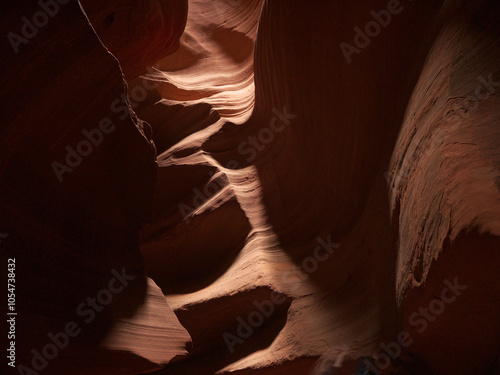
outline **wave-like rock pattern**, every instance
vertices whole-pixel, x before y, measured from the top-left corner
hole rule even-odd
[[[498,363],[500,325],[496,317],[500,308],[500,285],[495,271],[500,263],[500,191],[499,186],[500,147],[500,102],[498,98],[500,57],[499,28],[492,20],[500,14],[495,4],[486,2],[471,14],[463,14],[461,19],[454,19],[444,25],[435,41],[411,97],[391,161],[391,205],[394,221],[398,222],[399,234],[396,294],[403,313],[404,328],[418,338],[412,348],[414,353],[424,359],[436,374],[454,373],[467,374],[493,373]],[[412,314],[422,306],[439,311],[439,301],[443,300],[444,279],[461,285],[456,301],[447,305],[434,324],[433,316],[426,322],[412,320]],[[448,349],[444,352],[438,350],[438,343]]]
[[[191,339],[169,306],[159,287],[145,275],[145,267],[138,247],[138,231],[151,216],[152,195],[157,178],[157,161],[150,126],[138,118],[122,98],[126,93],[126,85],[118,62],[101,43],[77,1],[71,1],[57,6],[57,11],[36,34],[17,45],[2,37],[1,45],[3,53],[0,68],[2,86],[0,93],[2,120],[0,126],[0,227],[9,236],[1,242],[2,267],[7,267],[7,258],[16,258],[16,370],[2,363],[2,374],[48,373],[53,374],[120,374],[152,371],[187,354]],[[41,12],[37,2],[15,0],[0,3],[1,35],[23,35],[23,21]],[[59,338],[59,349],[52,344],[51,334]],[[73,336],[66,335],[68,323]],[[117,113],[114,109],[119,103],[121,110]]]
[[[429,304],[445,280],[467,280],[475,272],[465,271],[478,253],[468,253],[458,237],[484,251],[490,280],[480,284],[496,285],[493,270],[499,263],[493,249],[498,239],[498,139],[496,136],[494,94],[486,94],[491,101],[476,112],[491,133],[487,136],[485,130],[476,130],[485,143],[469,153],[446,130],[452,103],[471,93],[447,90],[455,81],[471,91],[482,71],[485,78],[497,75],[495,56],[499,39],[493,21],[493,3],[402,2],[390,22],[349,64],[339,46],[344,41],[353,44],[354,31],[373,19],[370,11],[387,9],[388,2],[346,4],[323,1],[313,6],[305,2],[265,1],[260,16],[253,60],[255,98],[251,115],[242,123],[228,114],[238,97],[229,84],[223,95],[228,98],[223,109],[213,100],[213,81],[227,85],[227,80],[217,76],[217,61],[203,69],[200,60],[210,60],[213,43],[191,42],[191,52],[174,61],[167,58],[158,66],[164,72],[154,75],[168,84],[160,88],[164,104],[184,104],[176,113],[199,113],[197,106],[209,102],[222,118],[184,138],[158,157],[163,166],[186,182],[185,195],[168,206],[200,200],[187,226],[178,209],[160,236],[169,242],[184,232],[188,238],[204,231],[201,223],[220,222],[216,215],[222,201],[232,191],[251,228],[245,244],[235,247],[239,255],[220,258],[225,271],[218,274],[210,263],[205,266],[219,277],[205,277],[198,289],[181,290],[170,280],[162,287],[177,314],[220,311],[217,325],[185,324],[194,337],[206,337],[186,360],[166,369],[175,373],[308,373],[314,367],[314,359],[326,355],[334,358],[341,349],[347,351],[346,374],[356,367],[356,358],[381,352],[380,343],[394,340],[402,330],[409,330],[414,342],[393,364],[392,371],[446,373],[450,368],[457,373],[480,373],[496,366],[498,342],[494,328],[482,345],[475,347],[481,331],[476,323],[477,298],[455,304],[422,335],[408,322],[412,313]],[[250,353],[246,342],[235,346],[235,352],[215,350],[210,356],[199,351],[209,341],[218,349],[225,320],[228,333],[242,315],[219,305],[241,305],[242,292],[268,286],[285,295],[291,300],[285,322],[265,348],[258,346]],[[176,264],[186,264],[179,252],[215,253],[221,250],[217,240],[208,239],[196,247],[175,245],[173,248],[147,236],[142,250],[156,277],[165,277]],[[318,236],[342,244],[317,269],[309,273],[304,259],[314,254]],[[447,178],[439,172],[444,160],[453,161],[456,154],[468,165],[478,155],[479,173],[474,165],[468,175],[477,186],[472,190],[459,181],[458,165],[447,169]],[[455,186],[458,201],[471,198],[476,193],[482,204],[473,211],[458,204],[461,220],[451,220],[446,194]],[[499,310],[485,287],[479,298],[492,308],[484,324],[497,326],[492,315]],[[198,195],[215,177],[227,180],[216,194]],[[186,40],[205,19],[197,14],[197,24],[188,18]],[[270,135],[274,118],[285,118],[285,128]],[[273,138],[249,151],[250,137]],[[172,125],[155,121],[152,108],[148,118],[154,127],[172,129]],[[456,63],[474,45],[476,49],[468,52],[476,61]],[[291,277],[289,271],[301,267],[306,275],[303,278]],[[240,231],[227,224],[224,239]],[[157,191],[157,198],[179,187],[167,187]],[[448,345],[451,351],[445,356],[439,352],[440,345]],[[242,54],[245,47],[234,41],[232,48]],[[460,320],[469,315],[470,324],[460,328]],[[471,142],[471,133],[462,134],[464,143]],[[470,340],[459,340],[459,335],[466,332]],[[239,102],[240,113],[246,113],[244,102]],[[431,260],[447,256],[445,264]],[[195,261],[190,268],[201,274]],[[453,147],[446,152],[441,142]],[[196,183],[188,181],[200,173]],[[464,67],[475,65],[474,73]],[[231,82],[239,82],[236,73]],[[483,222],[476,236],[476,226]]]
[[[1,221],[13,234],[4,246],[39,277],[24,290],[37,291],[21,296],[25,314],[40,322],[40,311],[50,313],[39,333],[57,326],[81,296],[71,296],[77,282],[83,294],[95,294],[113,267],[128,266],[138,280],[66,356],[56,369],[81,368],[81,373],[236,374],[309,374],[321,358],[335,360],[342,351],[346,355],[340,374],[353,374],[361,357],[375,357],[382,374],[499,374],[500,333],[497,270],[500,264],[500,143],[498,87],[500,80],[500,8],[494,0],[348,1],[233,0],[149,2],[98,3],[86,0],[81,3],[101,41],[119,60],[128,82],[127,116],[113,139],[61,184],[55,184],[49,161],[62,155],[66,143],[76,142],[84,124],[109,114],[102,104],[122,95],[123,85],[115,59],[100,44],[77,6],[70,6],[58,25],[46,31],[47,44],[29,45],[21,65],[30,74],[8,74],[1,100],[11,104],[2,132],[2,207],[14,219]],[[39,52],[48,45],[56,51],[71,42],[76,45],[58,65],[50,65]],[[43,271],[37,271],[31,248],[50,258]],[[20,1],[2,7],[15,14],[29,5]],[[11,72],[17,57],[10,54],[1,72]],[[383,350],[399,350],[391,362]],[[6,22],[5,30],[16,27],[15,17]],[[58,102],[46,92],[65,93]],[[92,354],[96,359],[91,366],[86,359]]]

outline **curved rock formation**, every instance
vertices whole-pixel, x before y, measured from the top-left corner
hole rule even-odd
[[[80,0],[96,32],[104,44],[118,59],[126,77],[130,79],[146,72],[146,69],[155,63],[161,58],[175,51],[178,47],[179,39],[184,30],[188,4],[187,0],[144,0],[110,1],[104,2],[93,0]]]
[[[149,125],[138,118],[123,99],[126,87],[118,62],[101,44],[78,3],[73,1],[50,8],[50,18],[35,1],[7,1],[0,5],[2,34],[11,38],[2,38],[3,59],[1,63],[2,87],[0,95],[2,115],[0,146],[0,180],[1,230],[9,235],[2,243],[2,268],[10,258],[15,262],[15,281],[9,281],[15,293],[12,317],[16,320],[15,359],[17,370],[2,363],[2,373],[111,374],[150,371],[184,355],[191,338],[171,310],[157,285],[146,276],[138,245],[138,231],[151,216],[152,195],[157,177],[156,155]],[[38,31],[28,39],[28,26]]]
[[[197,165],[215,167],[225,175],[251,227],[245,247],[224,274],[198,291],[178,289],[163,283],[164,290],[176,311],[197,311],[199,305],[220,300],[227,293],[237,301],[242,291],[268,285],[292,299],[285,325],[268,346],[251,354],[240,341],[232,341],[235,354],[218,352],[204,361],[220,361],[220,368],[205,368],[203,356],[194,349],[191,357],[167,371],[210,373],[282,372],[306,373],[318,355],[331,355],[347,349],[350,359],[344,371],[352,371],[356,357],[375,355],[380,370],[387,370],[381,343],[387,345],[407,330],[413,342],[392,365],[402,371],[430,371],[434,373],[488,371],[498,356],[498,347],[486,339],[481,349],[471,350],[476,340],[463,344],[453,335],[446,342],[452,349],[448,357],[423,355],[421,347],[439,353],[419,332],[413,313],[428,305],[432,288],[417,292],[427,275],[418,260],[429,251],[420,228],[428,228],[435,257],[453,238],[444,221],[430,220],[426,227],[419,223],[428,215],[415,219],[414,205],[397,192],[411,182],[409,173],[401,174],[400,168],[422,169],[420,158],[403,162],[398,155],[408,156],[406,143],[422,142],[412,138],[418,116],[409,111],[445,111],[427,126],[433,132],[446,122],[446,106],[441,109],[428,93],[432,89],[444,101],[443,91],[423,86],[437,83],[425,70],[433,63],[440,80],[447,82],[452,71],[443,71],[443,44],[457,50],[461,34],[442,36],[458,24],[465,28],[469,19],[485,25],[477,37],[490,52],[478,53],[478,72],[487,63],[495,75],[493,47],[498,40],[493,30],[492,16],[483,20],[490,3],[474,4],[401,3],[392,10],[390,23],[354,54],[346,55],[340,47],[342,42],[355,44],[356,28],[385,15],[396,2],[369,4],[335,4],[323,2],[315,8],[306,3],[266,2],[261,14],[254,61],[256,96],[252,115],[244,122],[227,123],[227,109],[217,108],[226,124],[199,147],[214,130],[202,128],[169,148],[159,158],[162,169],[181,172],[179,165],[184,163],[191,179]],[[210,91],[197,90],[204,79],[212,79],[216,74],[200,69],[196,75],[182,74],[202,64],[186,57],[187,67],[169,61],[174,55],[163,62],[166,71],[155,78],[168,80],[159,90],[168,103],[182,103],[187,117],[201,101],[214,105]],[[197,194],[210,184],[210,172],[198,183],[187,182],[188,197],[171,201],[195,207],[185,230],[180,208],[175,221],[161,233],[164,239],[198,235],[197,222],[219,222],[213,210],[226,194],[225,184],[217,194]],[[159,270],[160,254],[177,253],[192,248],[186,244],[172,249],[148,238],[142,249],[149,267]],[[313,263],[318,238],[341,243],[324,262]],[[414,199],[439,209],[435,180],[421,177],[422,183],[433,181],[426,199],[424,191],[412,190]],[[484,200],[490,235],[496,236],[498,209]],[[442,289],[444,280],[463,279],[458,266],[444,273],[435,266]],[[236,312],[217,317],[230,327],[249,315]],[[443,327],[457,331],[458,318],[443,314]],[[490,113],[480,112],[493,132],[495,120]],[[154,119],[150,108],[147,118],[157,129],[168,126]],[[490,195],[495,201],[495,172],[491,172]],[[201,252],[213,253],[211,241],[203,243]],[[492,283],[496,256],[489,254]],[[163,265],[182,264],[178,254]],[[459,232],[475,226],[472,215],[463,227]],[[421,278],[408,289],[409,274]],[[214,348],[226,332],[236,334],[236,328],[221,331]],[[196,336],[207,327],[187,327]],[[458,185],[464,198],[472,193],[462,185]],[[427,102],[415,103],[421,89]],[[306,276],[290,275],[297,266]],[[496,157],[490,152],[484,161],[494,162]],[[495,240],[484,239],[491,250]],[[156,277],[165,277],[166,272],[155,271]],[[462,155],[469,163],[474,154]],[[491,325],[494,320],[491,316],[483,323]],[[457,81],[465,82],[466,77],[458,75]],[[166,186],[162,196],[173,189]],[[472,304],[466,314],[474,314]],[[499,143],[491,136],[491,145]],[[430,147],[427,152],[440,152]]]
[[[470,13],[446,23],[434,43],[409,103],[391,162],[391,205],[393,216],[399,227],[399,254],[397,266],[397,298],[402,309],[403,327],[417,337],[411,351],[424,359],[436,374],[455,373],[471,374],[492,373],[498,364],[500,325],[497,318],[500,307],[500,286],[494,270],[500,265],[500,198],[499,194],[500,138],[500,102],[498,98],[500,56],[499,29],[493,20],[500,15],[498,6],[487,2]],[[419,312],[421,307],[429,309],[429,318]],[[444,353],[437,350],[442,344],[448,349]],[[451,290],[448,294],[442,293],[446,288]],[[456,288],[449,288],[450,281]]]
[[[41,348],[48,334],[74,315],[74,307],[88,296],[97,296],[117,273],[128,269],[131,283],[83,334],[49,365],[52,373],[242,374],[310,374],[321,363],[346,355],[339,374],[353,374],[360,365],[381,374],[500,374],[500,284],[495,276],[500,265],[500,103],[497,96],[500,84],[500,7],[495,0],[348,1],[230,0],[153,1],[98,4],[89,0],[81,2],[103,46],[73,3],[33,41],[7,57],[1,68],[6,82],[0,102],[8,104],[1,139],[2,230],[12,233],[2,245],[8,257],[16,257],[20,271],[20,310],[36,323],[22,325],[23,338],[34,328],[33,344]],[[65,146],[79,143],[83,130],[107,116],[117,128],[59,184],[50,161],[65,159]],[[8,2],[4,14],[34,13],[35,4]],[[104,47],[118,58],[127,79],[127,99],[116,61]],[[16,17],[10,17],[2,27],[7,31],[19,27]],[[44,259],[41,271],[33,249]]]

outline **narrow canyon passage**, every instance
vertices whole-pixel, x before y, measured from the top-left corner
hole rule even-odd
[[[299,374],[500,374],[500,280],[500,100],[500,7],[495,0],[384,1],[200,0],[48,1],[39,3],[9,0],[1,4],[3,40],[1,107],[3,120],[0,139],[0,222],[2,261],[16,258],[18,311],[16,367],[7,367],[8,374]],[[40,12],[46,12],[47,24],[40,27]]]

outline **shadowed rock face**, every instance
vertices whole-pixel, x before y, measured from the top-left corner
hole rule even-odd
[[[146,72],[147,68],[151,66],[161,58],[177,50],[179,38],[184,30],[188,4],[187,0],[144,0],[110,1],[82,0],[81,3],[97,34],[103,43],[119,61],[125,76],[130,79]]]
[[[1,87],[0,196],[2,232],[9,235],[2,243],[2,267],[7,265],[7,258],[15,258],[16,281],[16,365],[24,367],[2,369],[2,373],[99,374],[119,374],[157,369],[176,358],[185,355],[190,338],[168,305],[158,286],[146,276],[138,245],[138,231],[151,216],[152,195],[157,178],[156,155],[149,124],[139,119],[121,98],[127,91],[118,62],[100,42],[77,2],[73,1],[52,9],[54,15],[33,36],[19,44],[12,44],[2,36]],[[8,1],[0,5],[2,35],[12,32],[23,37],[23,17],[31,17],[42,9],[34,1]],[[59,349],[53,345],[51,337],[56,337]]]
[[[493,373],[498,359],[500,324],[494,317],[498,315],[500,300],[492,296],[500,294],[500,285],[494,271],[499,266],[500,230],[500,202],[498,185],[500,150],[500,109],[498,95],[500,84],[500,29],[491,20],[500,14],[497,4],[486,2],[469,15],[446,23],[434,43],[410,100],[391,161],[390,191],[393,220],[399,222],[399,247],[397,269],[397,299],[402,311],[403,327],[415,336],[415,344],[409,349],[426,361],[435,373]],[[443,344],[448,348],[445,352],[439,351],[437,342]],[[420,307],[430,310],[429,318],[421,313]]]
[[[31,347],[42,348],[48,334],[75,318],[75,306],[100,292],[123,266],[135,277],[91,325],[49,365],[53,373],[253,374],[310,374],[320,357],[334,361],[342,351],[346,354],[340,373],[351,374],[358,368],[358,357],[375,358],[364,365],[383,374],[499,374],[500,345],[500,284],[496,277],[500,264],[500,69],[500,8],[495,1],[340,1],[238,0],[186,1],[85,2],[60,5],[60,13],[16,54],[4,38],[6,54],[1,70],[5,83],[0,94],[4,118],[0,143],[1,230],[11,234],[1,245],[6,257],[16,257],[20,281],[19,308],[34,324],[23,324],[20,335],[34,334],[22,360],[29,364]],[[66,145],[78,145],[84,129],[93,130],[106,117],[115,126],[83,161],[60,180],[51,163],[66,158]],[[2,3],[4,34],[21,28],[20,17],[37,12],[37,6],[26,2]],[[117,59],[128,82],[125,89]],[[113,104],[128,89],[128,98]]]

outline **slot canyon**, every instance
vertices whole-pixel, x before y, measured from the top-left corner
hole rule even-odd
[[[2,374],[25,375],[314,375],[343,374],[500,375],[500,2],[496,0],[105,0],[1,0],[0,125],[0,245],[4,309]]]

